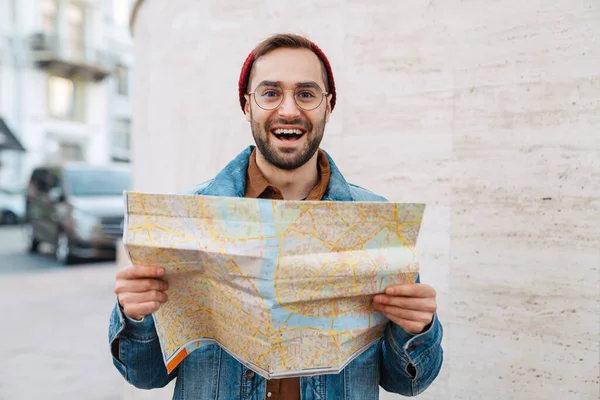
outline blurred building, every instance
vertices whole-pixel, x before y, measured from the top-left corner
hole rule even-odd
[[[131,37],[127,26],[132,0],[0,0],[0,117],[5,125],[5,137],[13,137],[26,151],[0,150],[0,187],[18,188],[24,186],[32,169],[42,163],[73,160],[101,163],[112,161],[129,162],[129,133],[131,109],[129,97],[132,58],[131,51]]]

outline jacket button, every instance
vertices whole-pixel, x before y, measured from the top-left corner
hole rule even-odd
[[[245,374],[246,379],[251,380],[255,375],[254,371],[250,370],[247,370],[246,369]]]

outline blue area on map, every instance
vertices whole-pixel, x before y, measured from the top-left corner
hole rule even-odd
[[[298,314],[294,314],[283,308],[277,303],[274,283],[278,257],[280,249],[277,228],[274,222],[273,207],[271,201],[265,201],[259,200],[259,210],[263,224],[264,235],[271,238],[266,239],[265,251],[262,266],[261,264],[259,289],[271,314],[271,321],[273,329],[279,329],[284,323],[288,327],[309,327],[323,329],[331,329],[332,321],[331,317],[321,317],[305,316]],[[342,331],[352,329],[368,328],[369,324],[367,315],[350,314],[345,316],[336,317],[334,321],[334,329]],[[384,322],[385,318],[377,313],[371,314],[371,326],[377,325]]]
[[[230,202],[224,201],[219,203],[219,208],[221,215],[221,220],[226,222],[228,228],[235,229],[240,229],[247,224],[240,216],[233,212],[233,207],[232,209]]]
[[[196,229],[191,218],[189,218],[184,208],[179,200],[173,197],[169,197],[168,202],[172,210],[176,212],[176,213],[179,218],[179,220],[182,224],[182,226],[185,230],[185,234],[189,235],[193,237],[201,237]]]
[[[258,288],[264,299],[266,307],[270,310],[273,308],[276,297],[274,285],[274,274],[276,269],[279,250],[279,242],[277,228],[274,222],[273,208],[271,200],[259,199],[259,211],[263,225],[263,232],[266,237],[263,258],[263,262],[261,266],[260,275],[261,279],[259,283]],[[272,316],[273,323],[277,327],[276,318]]]

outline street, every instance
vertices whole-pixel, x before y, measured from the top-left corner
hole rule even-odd
[[[112,291],[115,272],[115,263],[108,262],[81,264],[65,267],[57,264],[48,250],[43,254],[27,254],[21,228],[1,226],[0,231],[0,277],[3,289],[0,293],[3,313],[0,334],[0,357],[2,366],[0,376],[0,400],[59,399],[121,399],[123,391],[123,380],[112,365],[107,338],[108,319],[114,299]]]

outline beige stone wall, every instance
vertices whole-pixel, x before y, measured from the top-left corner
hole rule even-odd
[[[294,1],[174,0],[167,2],[146,0],[138,12],[135,30],[136,75],[134,85],[133,160],[135,189],[146,191],[175,192],[211,177],[253,139],[237,101],[237,81],[241,65],[252,46],[270,33],[285,31],[308,34],[328,54],[336,75],[339,99],[322,146],[331,153],[349,180],[398,201],[425,201],[428,208],[419,244],[422,254],[423,280],[439,290],[440,317],[445,327],[446,362],[439,378],[422,399],[596,399],[599,383],[600,170],[598,163],[600,152],[600,3],[594,0],[488,1]],[[126,398],[169,398],[164,391],[153,395],[127,389]]]

